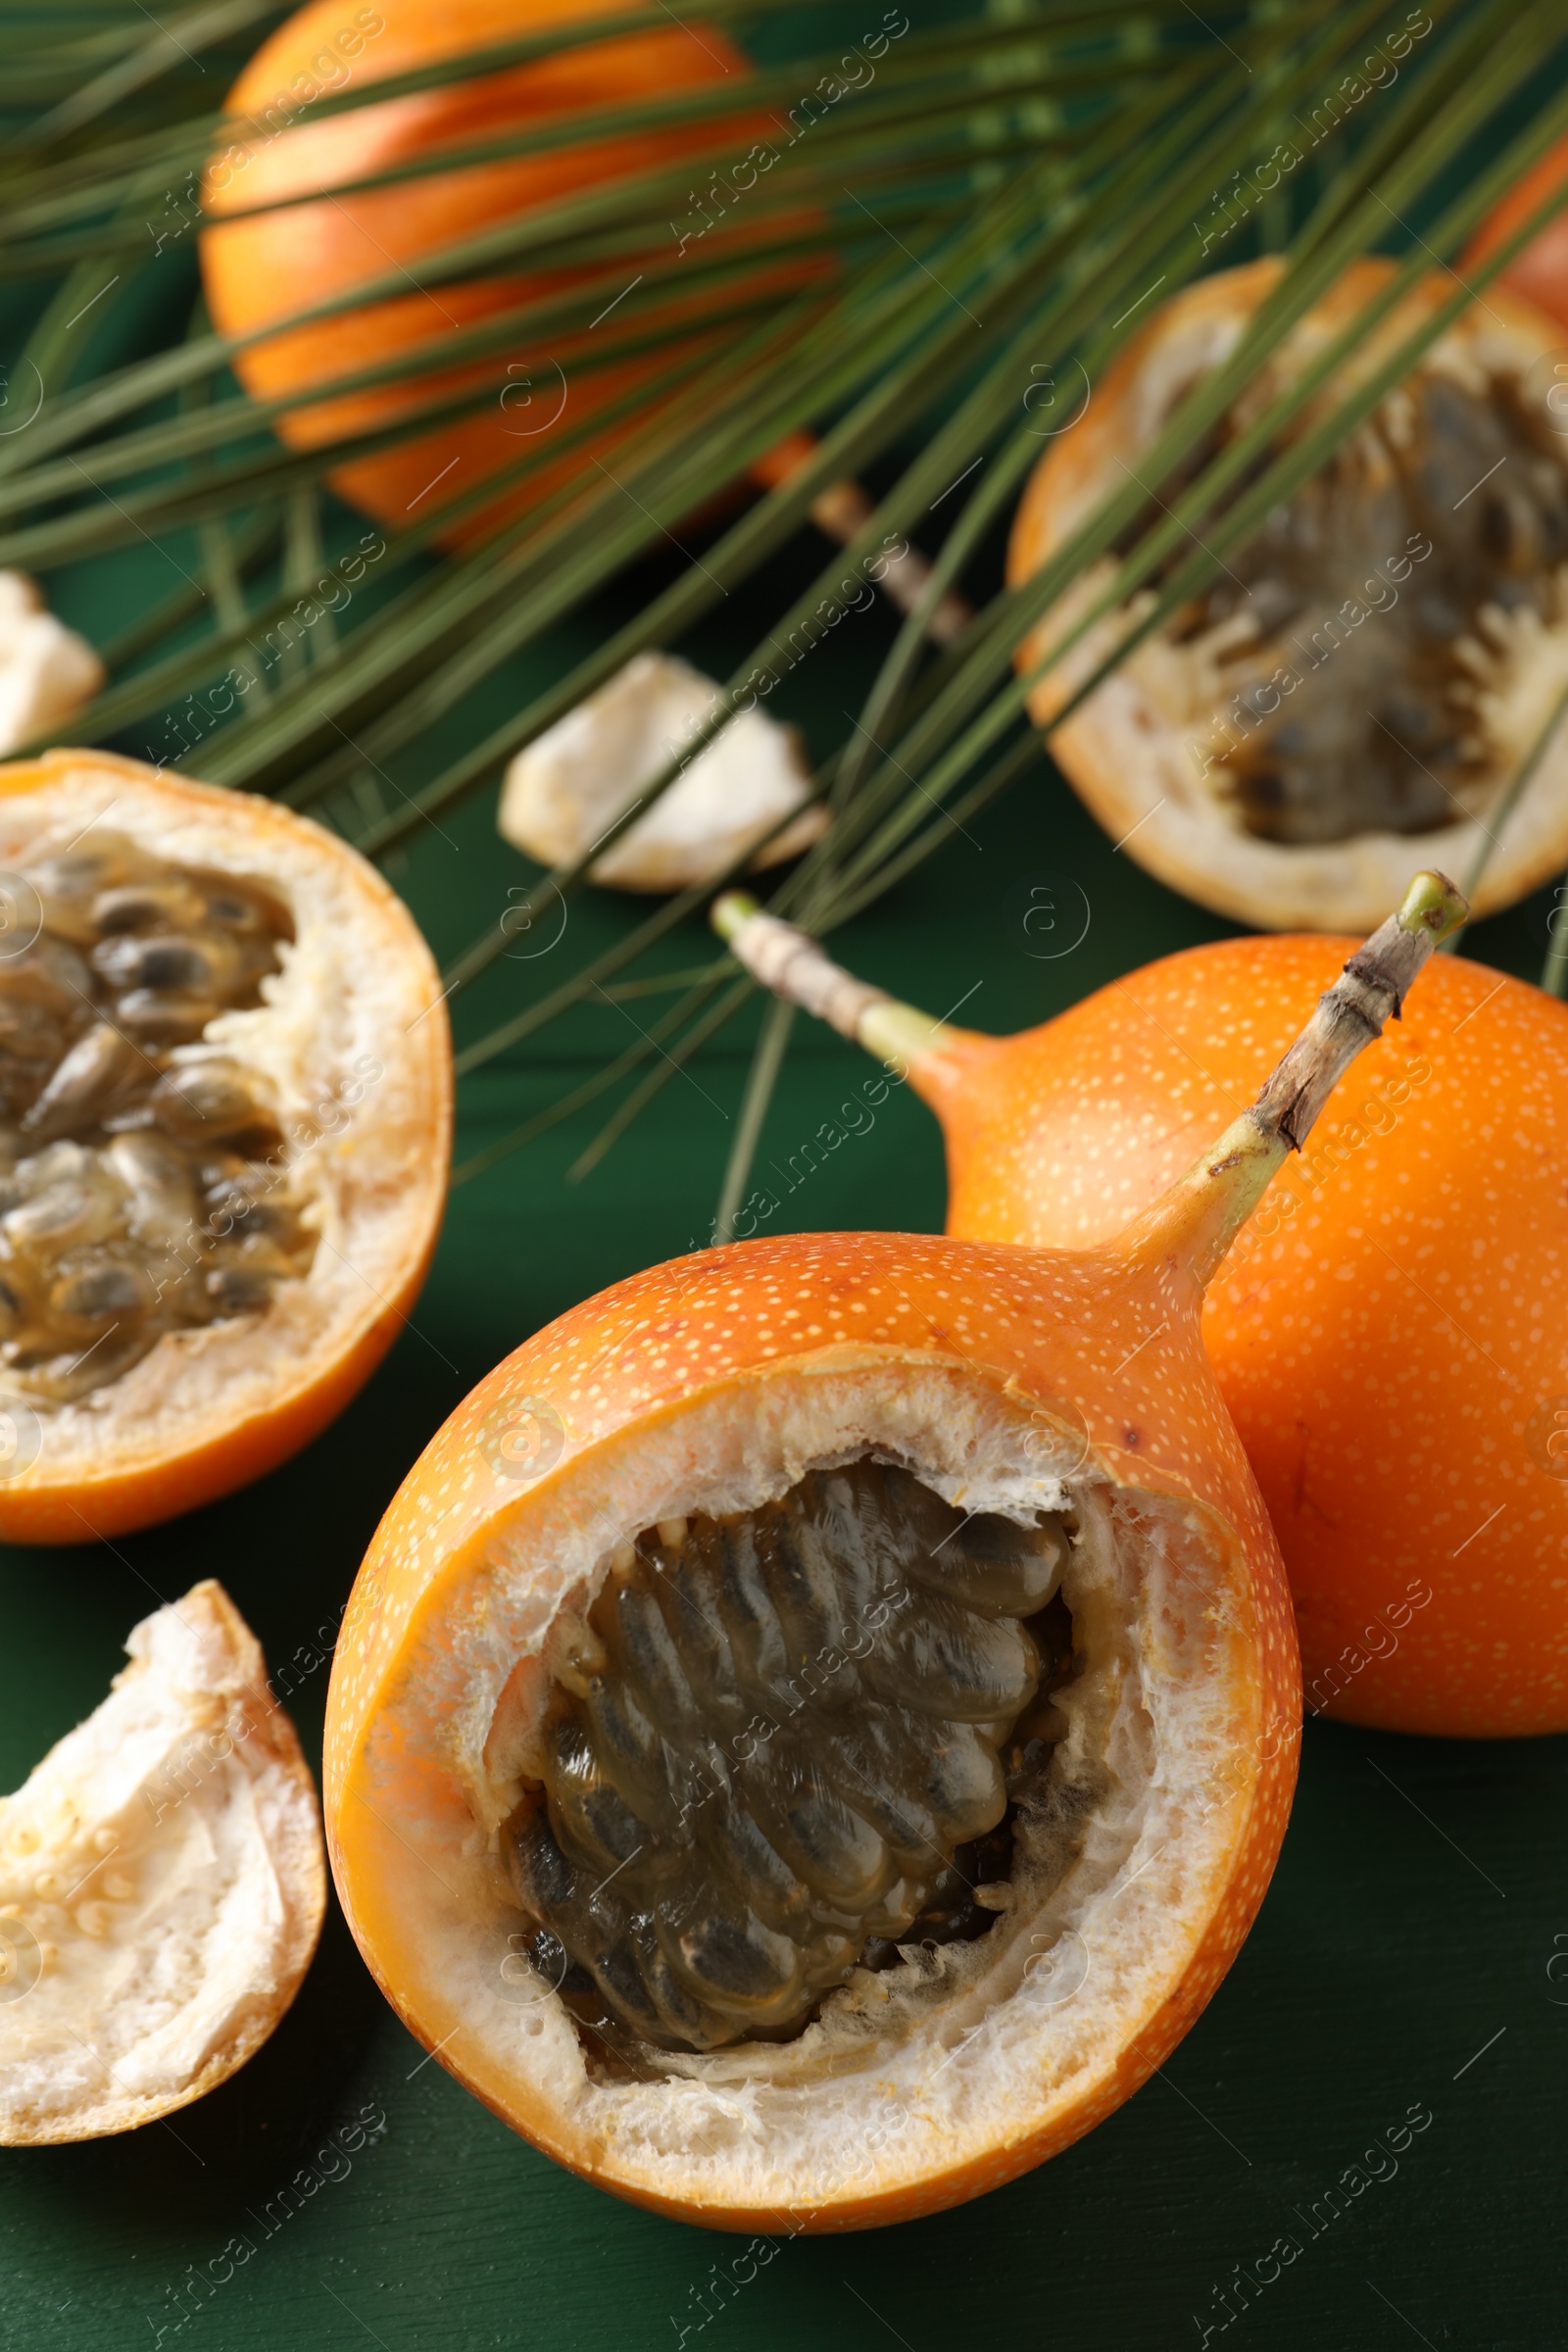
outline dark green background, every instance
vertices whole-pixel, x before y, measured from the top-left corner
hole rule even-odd
[[[699,2331],[701,2288],[737,2243],[641,2214],[564,2175],[494,2121],[422,2053],[384,2006],[334,1913],[305,1989],[268,2048],[232,2082],[191,2110],[123,2139],[0,2157],[5,2342],[32,2352],[178,2343],[181,2352],[364,2346],[590,2352],[627,2346],[776,2347],[1193,2346],[1224,2318],[1213,2291],[1288,2232],[1304,2251],[1226,2333],[1227,2341],[1325,2352],[1396,2352],[1416,2341],[1498,2352],[1564,2345],[1562,2098],[1568,2038],[1568,1740],[1461,1746],[1310,1726],[1296,1815],[1257,1928],[1210,2009],[1157,2079],[1084,2143],[1026,2180],[954,2214],[865,2236],[793,2241]],[[204,1575],[220,1577],[278,1663],[335,1620],[375,1521],[424,1440],[496,1357],[587,1292],[707,1237],[752,1033],[743,1021],[680,1079],[586,1183],[564,1177],[601,1114],[588,1114],[455,1194],[429,1288],[388,1363],[333,1430],[260,1487],[185,1521],[111,1546],[0,1555],[0,1775],[9,1787],[103,1694],[131,1623]],[[836,944],[864,972],[940,1012],[968,996],[964,1019],[1002,1030],[1044,1017],[1119,971],[1226,928],[1161,890],[1104,840],[1045,766]],[[944,1188],[935,1124],[900,1094],[786,1201],[771,1227],[938,1228]],[[422,837],[394,871],[443,956],[499,916],[527,866],[497,841],[489,800]],[[584,1013],[465,1085],[460,1157],[528,1115],[626,1043],[638,1004]],[[800,1027],[761,1153],[782,1161],[834,1111],[865,1065],[831,1037]],[[868,682],[886,619],[853,617],[795,673],[793,714],[826,750]],[[625,901],[587,897],[546,957],[501,965],[456,1015],[466,1036],[539,993],[628,919]],[[657,584],[650,566],[477,698],[444,745],[410,753],[410,783],[564,664],[573,647]],[[173,579],[148,550],[53,584],[65,611],[105,635]],[[803,542],[685,650],[721,675],[822,558]],[[365,2107],[385,2111],[385,2132],[269,2239],[253,2217]],[[1294,2209],[1306,2209],[1414,2106],[1434,2119],[1385,2179],[1315,2238]],[[1076,882],[1093,915],[1083,943],[1055,962],[1032,958],[1021,920],[1031,880]],[[1473,936],[1473,953],[1532,977],[1541,967],[1548,893]],[[172,2293],[240,2231],[258,2251],[175,2334]],[[328,1678],[322,1667],[290,1701],[314,1756]],[[697,927],[668,944],[672,966],[706,955]]]
[[[1568,1990],[1547,1969],[1568,1942],[1568,1741],[1444,1745],[1314,1725],[1282,1864],[1254,1934],[1211,2008],[1157,2080],[1084,2143],[1024,2181],[954,2214],[867,2236],[793,2242],[698,2336],[703,2348],[891,2343],[933,2352],[977,2340],[1127,2347],[1197,2345],[1214,2286],[1258,2256],[1389,2127],[1423,2102],[1435,2118],[1398,2163],[1293,2263],[1232,2333],[1259,2345],[1368,2352],[1410,2342],[1535,2349],[1564,2343],[1562,2133]],[[726,2240],[641,2214],[562,2174],[478,2107],[394,2021],[334,1916],[304,1992],[270,2044],[237,2079],[165,2130],[0,2159],[7,2342],[22,2347],[150,2345],[183,2273],[246,2231],[259,2251],[175,2337],[183,2352],[246,2347],[671,2347]],[[278,1661],[335,1616],[377,1516],[425,1436],[498,1354],[583,1293],[705,1234],[744,1066],[739,1044],[710,1054],[586,1185],[568,1189],[562,1170],[589,1122],[456,1193],[435,1270],[411,1329],[356,1406],[300,1459],[230,1502],[115,1546],[1,1555],[0,1768],[10,1785],[102,1694],[131,1622],[204,1574],[219,1574]],[[966,1013],[1001,1027],[1046,1013],[1109,974],[1216,928],[1112,855],[1060,785],[1041,776],[842,942],[861,967],[938,1004],[984,981]],[[872,1133],[844,1147],[786,1205],[797,1224],[934,1228],[942,1214],[941,1152],[926,1112],[894,1095]],[[832,1111],[862,1065],[834,1040],[802,1034],[764,1146],[782,1156]],[[458,889],[503,892],[514,869],[475,816],[455,851],[419,852],[408,879],[435,933],[461,928]],[[249,2218],[367,2101],[384,2108],[388,2129],[269,2241]],[[1020,875],[1042,870],[1080,881],[1094,907],[1089,937],[1059,963],[1031,960],[1016,910]],[[476,1081],[464,1127],[471,1144],[581,1073],[587,1056]],[[1482,953],[1527,967],[1544,934],[1540,903],[1480,938]],[[313,1748],[325,1693],[324,1669],[292,1701]]]

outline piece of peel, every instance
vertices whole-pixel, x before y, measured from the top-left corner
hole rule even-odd
[[[196,2099],[231,2075],[269,2036],[297,1991],[316,1946],[325,1907],[325,1875],[318,1799],[291,1722],[269,1690],[261,1647],[219,1583],[207,1579],[134,1627],[124,1645],[131,1659],[97,1711],[51,1749],[19,1791],[0,1802],[0,2145],[76,2140],[133,2129]]]
[[[644,652],[515,757],[509,767],[497,819],[505,839],[547,865],[570,863],[591,848],[632,801],[697,734],[718,703],[722,689],[675,656]],[[764,831],[799,809],[801,814],[764,845],[754,863],[766,866],[796,855],[818,836],[827,820],[821,807],[806,805],[811,777],[796,732],[754,709],[738,714],[658,800],[589,869],[594,882],[626,889],[664,893],[721,877]]]
[[[34,580],[21,571],[0,568],[0,754],[9,754],[40,734],[59,727],[90,702],[106,683],[106,669],[90,643],[49,612]]]

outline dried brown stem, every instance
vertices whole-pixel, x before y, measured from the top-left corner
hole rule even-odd
[[[1399,1019],[1403,997],[1431,954],[1468,915],[1468,906],[1456,887],[1439,872],[1427,871],[1417,875],[1403,903],[1348,961],[1340,978],[1320,999],[1309,1023],[1265,1084],[1250,1114],[1265,1136],[1278,1136],[1290,1149],[1298,1151],[1336,1085],[1361,1050],[1380,1036],[1389,1018]]]
[[[1242,1113],[1188,1172],[1122,1238],[1134,1256],[1165,1255],[1182,1261],[1205,1288],[1278,1169],[1293,1150],[1298,1151],[1335,1087],[1357,1055],[1380,1036],[1387,1020],[1399,1014],[1403,997],[1431,954],[1468,915],[1467,902],[1445,876],[1430,870],[1416,875],[1401,906],[1348,961],[1340,978],[1322,995],[1305,1028],[1263,1086],[1255,1104]]]

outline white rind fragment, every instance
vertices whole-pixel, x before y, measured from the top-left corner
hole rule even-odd
[[[638,655],[593,695],[516,756],[508,770],[497,819],[500,831],[514,847],[551,867],[578,859],[697,733],[718,704],[722,689],[675,656],[648,652]],[[796,733],[755,710],[738,714],[663,794],[589,869],[594,882],[637,891],[669,892],[719,878],[766,827],[801,808],[802,815],[766,845],[754,863],[767,866],[797,854],[819,835],[827,819],[820,807],[804,808],[811,779]]]
[[[48,612],[40,590],[26,573],[3,568],[0,572],[0,755],[5,755],[65,722],[93,699],[107,680],[104,665],[86,640]]]
[[[297,1991],[317,1943],[325,1905],[325,1871],[318,1800],[290,1720],[270,1693],[260,1645],[219,1584],[209,1579],[134,1627],[125,1645],[131,1659],[97,1711],[51,1749],[19,1792],[0,1802],[0,2145],[75,2140],[134,2129],[201,2096],[236,2070],[269,2035]]]

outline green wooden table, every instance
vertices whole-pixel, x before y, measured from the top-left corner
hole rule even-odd
[[[944,2217],[867,2235],[783,2242],[744,2286],[721,2287],[737,2241],[641,2214],[562,2174],[486,2113],[415,2043],[385,2006],[334,1913],[303,1993],[270,2044],[234,2081],[197,2106],[122,2139],[0,2157],[4,2342],[25,2352],[177,2344],[180,2352],[515,2346],[548,2352],[899,2345],[933,2352],[980,2341],[1131,2352],[1233,2341],[1289,2352],[1396,2352],[1412,2343],[1535,2352],[1568,2344],[1561,2155],[1568,2042],[1568,1740],[1492,1745],[1425,1742],[1319,1724],[1309,1727],[1296,1814],[1257,1928],[1210,2009],[1158,2077],[1088,2140],[1016,2185]],[[103,1694],[132,1622],[205,1574],[221,1577],[276,1663],[325,1646],[375,1521],[424,1440],[496,1357],[586,1293],[706,1238],[750,1043],[744,1022],[662,1094],[633,1136],[580,1186],[564,1173],[596,1125],[591,1113],[456,1193],[430,1284],[393,1356],[338,1425],[262,1485],[199,1515],[112,1546],[0,1554],[0,1771],[9,1787]],[[866,973],[929,1005],[998,1029],[1040,1018],[1150,956],[1224,931],[1116,854],[1046,768],[836,943]],[[944,1185],[935,1123],[899,1093],[783,1202],[772,1228],[938,1228]],[[442,954],[499,915],[526,867],[498,842],[488,800],[420,841],[396,875]],[[625,1014],[601,1007],[466,1085],[461,1150],[480,1148],[624,1044]],[[834,1111],[863,1065],[832,1037],[800,1030],[761,1152],[781,1162]],[[887,625],[871,614],[837,632],[797,674],[794,712],[822,745],[866,684]],[[803,549],[684,649],[721,673],[816,556]],[[512,672],[463,716],[473,737],[651,583],[646,573]],[[1054,876],[1086,894],[1090,925],[1070,955],[1039,960],[1021,922],[1031,882]],[[67,612],[103,628],[155,583],[146,554],[62,584]],[[1546,894],[1472,935],[1480,957],[1533,977],[1545,945]],[[503,964],[458,1017],[465,1034],[542,989],[551,964]],[[625,921],[623,903],[579,901],[566,930],[574,951]],[[321,1664],[290,1701],[316,1755],[328,1673]],[[705,953],[697,930],[669,943],[673,964]]]

